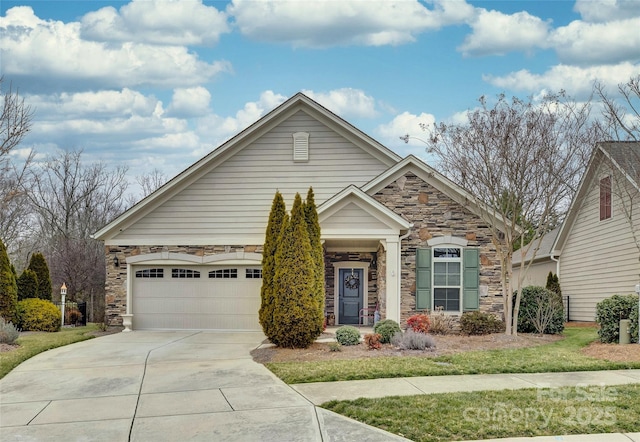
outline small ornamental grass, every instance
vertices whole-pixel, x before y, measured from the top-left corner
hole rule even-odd
[[[0,343],[13,345],[19,336],[19,331],[12,322],[7,322],[4,318],[0,317]]]
[[[352,326],[340,326],[336,331],[336,339],[339,344],[346,346],[355,345],[359,343],[360,339],[360,331],[356,328]]]
[[[405,333],[396,333],[391,340],[392,345],[401,349],[412,350],[423,350],[435,348],[435,340],[431,335],[424,333],[416,332],[409,328]]]
[[[381,335],[381,343],[390,343],[392,338],[396,333],[401,332],[400,326],[397,322],[390,319],[386,319],[378,322],[374,325],[374,333],[377,333]]]
[[[436,309],[429,314],[430,326],[430,334],[443,335],[451,334],[455,330],[456,324],[455,317],[451,315],[446,314],[442,306],[438,306]]]

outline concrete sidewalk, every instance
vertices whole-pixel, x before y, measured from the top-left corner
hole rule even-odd
[[[640,383],[640,370],[625,370],[549,373],[439,376],[365,380],[295,384],[290,386],[311,402],[317,405],[333,400],[347,400],[359,398],[379,398],[389,396],[401,396],[427,394],[476,391],[535,388],[571,388],[591,386],[598,386],[602,387]],[[561,436],[523,437],[487,440],[483,442],[629,442],[640,442],[640,432],[621,434],[600,434]],[[637,430],[640,431],[640,416]]]

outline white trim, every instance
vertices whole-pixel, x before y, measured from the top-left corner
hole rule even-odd
[[[435,237],[428,240],[427,243],[430,247],[441,246],[445,246],[447,245],[459,247],[468,247],[468,240],[450,235],[445,235],[443,236]]]
[[[262,255],[258,253],[254,253],[239,251],[229,253],[201,256],[180,253],[168,252],[159,252],[133,256],[126,258],[126,264],[143,264],[147,265],[160,264],[165,265],[190,263],[197,264],[217,264],[232,265],[261,265],[262,259]]]
[[[368,305],[368,275],[369,263],[360,261],[342,261],[333,263],[334,271],[334,312],[336,323],[336,325],[340,325],[339,322],[339,269],[363,269],[363,283],[362,287],[363,291],[363,308]]]
[[[435,312],[435,291],[436,287],[435,282],[435,262],[456,262],[460,264],[460,284],[457,286],[453,286],[439,285],[440,288],[453,288],[457,287],[459,291],[459,311],[447,310],[442,309],[445,314],[458,315],[463,314],[464,292],[464,247],[458,244],[452,243],[446,243],[440,241],[430,249],[431,253],[431,303],[430,310]],[[437,258],[434,256],[435,248],[454,248],[460,250],[460,258]]]

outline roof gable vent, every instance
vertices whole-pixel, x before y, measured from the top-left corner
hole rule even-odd
[[[303,132],[297,132],[293,134],[293,162],[309,162],[309,133]]]

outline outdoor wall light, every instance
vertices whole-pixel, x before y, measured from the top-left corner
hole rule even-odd
[[[114,256],[113,262],[115,267],[118,268],[119,268],[120,264],[119,260],[117,256]]]

